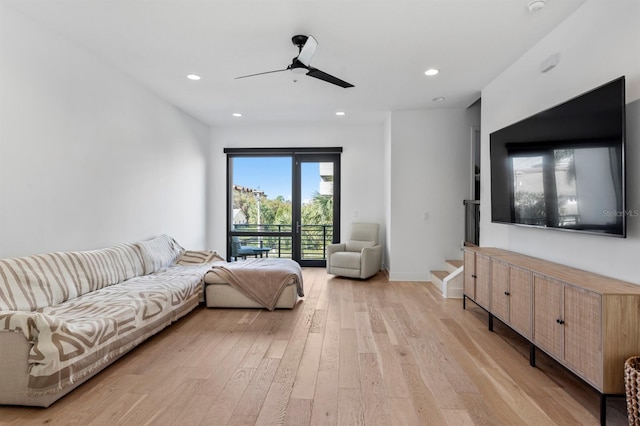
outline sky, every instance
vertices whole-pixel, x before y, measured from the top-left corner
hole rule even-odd
[[[292,200],[292,186],[291,182],[292,170],[292,157],[233,157],[233,184],[260,190],[264,192],[269,199],[274,199],[281,194],[286,200]],[[302,163],[302,202],[312,199],[315,192],[319,191],[320,184],[319,163]]]

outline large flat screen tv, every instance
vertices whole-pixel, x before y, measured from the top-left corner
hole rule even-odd
[[[491,206],[492,222],[622,237],[626,237],[625,182],[625,78],[621,77],[577,97],[492,133],[490,137],[491,191]]]

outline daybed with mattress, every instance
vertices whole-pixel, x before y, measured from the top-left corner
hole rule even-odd
[[[163,235],[152,240],[91,251],[53,253],[0,260],[0,404],[48,406],[84,382],[138,344],[188,313],[198,305],[201,295],[203,278],[213,262],[214,256],[194,260],[169,236]]]
[[[245,308],[290,309],[294,307],[299,297],[304,297],[301,267],[294,260],[278,258],[259,258],[233,262],[215,262],[212,268],[204,277],[204,294],[206,306],[212,308]]]

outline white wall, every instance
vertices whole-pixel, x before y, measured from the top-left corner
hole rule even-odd
[[[341,161],[341,240],[345,240],[349,233],[351,222],[378,222],[381,226],[380,240],[384,243],[385,235],[383,157],[383,127],[375,125],[367,126],[345,126],[294,125],[290,126],[267,126],[219,127],[212,129],[209,163],[208,192],[209,196],[208,209],[208,246],[222,253],[226,253],[226,157],[223,148],[332,147],[343,147]]]
[[[640,209],[640,106],[640,81],[640,24],[640,2],[633,0],[604,1],[590,0],[486,87],[482,92],[482,161],[487,171],[489,163],[489,133],[583,93],[622,75],[626,75],[627,121],[627,209]],[[500,247],[630,281],[640,284],[640,217],[628,217],[628,239],[608,237],[576,234],[551,230],[530,229],[490,223],[490,175],[483,173],[481,179],[481,245]],[[559,65],[544,75],[539,70],[540,62],[554,53],[559,53]]]
[[[103,64],[100,60],[0,3],[0,258],[54,251],[92,249],[122,242],[132,242],[163,233],[171,234],[185,247],[200,248],[205,246],[205,177],[209,129],[147,91],[118,71]]]
[[[391,218],[388,226],[393,229],[390,239],[390,280],[430,281],[430,270],[443,269],[445,259],[461,259],[460,251],[464,237],[464,211],[462,201],[470,196],[470,144],[471,126],[475,124],[468,110],[417,110],[392,112],[390,122],[390,214]]]

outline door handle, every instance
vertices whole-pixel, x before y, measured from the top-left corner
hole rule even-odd
[[[301,226],[300,222],[298,220],[296,223],[296,233],[299,234],[300,234]]]

